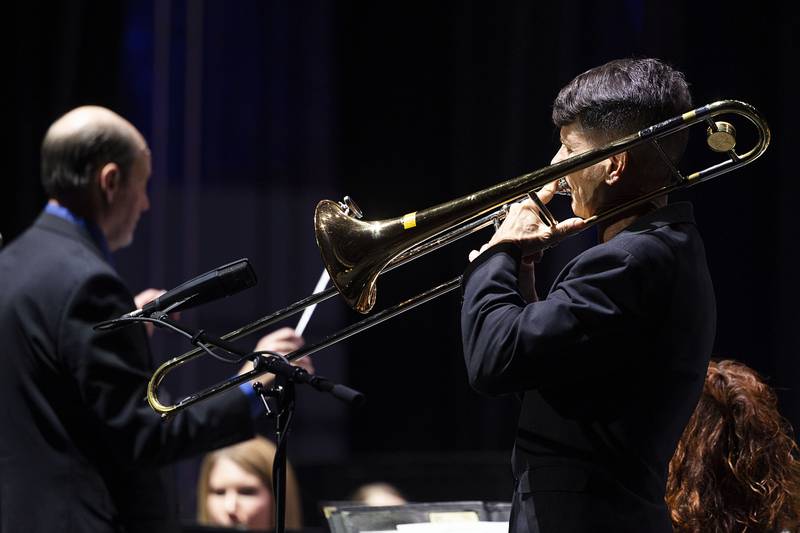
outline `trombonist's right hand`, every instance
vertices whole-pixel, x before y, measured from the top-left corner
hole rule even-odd
[[[264,336],[258,341],[254,351],[267,351],[274,352],[285,355],[300,349],[305,343],[303,338],[296,334],[295,330],[289,327],[283,327]],[[307,356],[291,363],[294,365],[300,367],[313,375],[314,369],[310,356]],[[263,386],[267,386],[274,378],[273,374],[268,373],[251,382],[259,381]],[[241,375],[254,369],[252,361],[246,361],[237,374]]]

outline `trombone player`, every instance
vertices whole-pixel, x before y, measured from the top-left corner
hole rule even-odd
[[[599,243],[574,258],[557,277],[547,297],[539,298],[533,285],[535,262],[546,247],[583,228],[584,219],[655,188],[669,180],[671,170],[649,144],[618,154],[565,177],[575,217],[556,224],[530,200],[513,205],[502,225],[480,251],[470,254],[471,262],[463,277],[462,336],[466,366],[472,387],[490,395],[516,393],[523,401],[512,459],[515,482],[510,532],[672,532],[664,497],[668,463],[701,392],[715,331],[715,301],[702,240],[695,225],[690,203],[669,204],[664,196],[598,225]],[[553,159],[553,164],[692,109],[685,76],[658,59],[624,59],[609,62],[578,75],[561,90],[553,103],[553,121],[560,130],[561,146]],[[676,163],[686,146],[685,132],[663,142],[664,152]],[[547,204],[557,188],[554,183],[538,192],[539,201]]]

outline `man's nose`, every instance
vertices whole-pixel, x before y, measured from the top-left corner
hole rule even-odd
[[[564,151],[563,146],[556,152],[556,153],[551,160],[551,164],[555,164],[563,160],[564,159],[563,152]]]

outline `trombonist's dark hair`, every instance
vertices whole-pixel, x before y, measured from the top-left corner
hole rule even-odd
[[[652,58],[628,58],[615,60],[589,70],[577,76],[560,91],[553,104],[552,119],[557,128],[577,122],[587,134],[601,137],[604,142],[636,132],[641,129],[678,115],[691,109],[692,101],[688,85],[683,74],[660,60]],[[679,135],[675,138],[685,137],[678,142],[670,142],[663,146],[674,160],[678,159],[683,153],[688,135]]]
[[[127,177],[137,155],[137,145],[131,133],[116,125],[97,121],[69,134],[54,134],[49,130],[42,143],[41,150],[41,181],[45,191],[50,197],[58,199],[69,193],[78,192],[88,187],[96,171],[109,162],[115,162],[120,168],[122,180]]]

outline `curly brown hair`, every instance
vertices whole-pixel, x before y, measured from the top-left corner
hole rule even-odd
[[[709,364],[702,396],[686,428],[670,463],[666,497],[675,531],[681,533],[740,532],[795,531],[800,523],[800,461],[790,425],[778,412],[775,393],[756,372],[744,365],[729,359]]]

